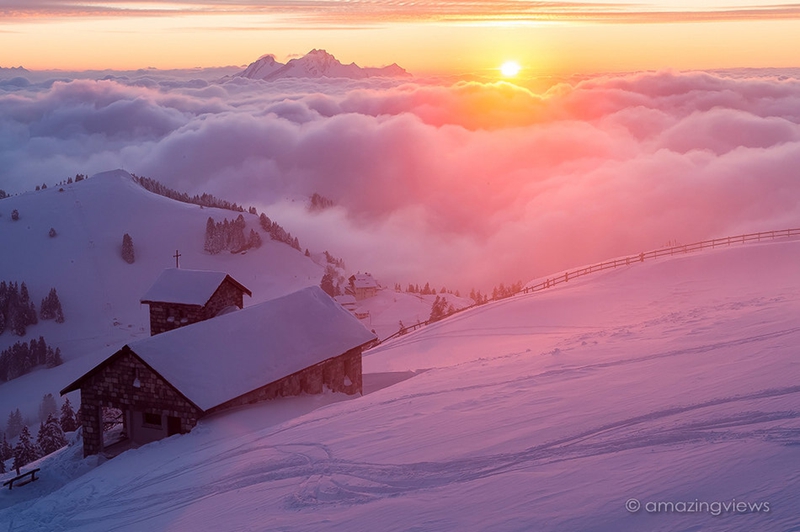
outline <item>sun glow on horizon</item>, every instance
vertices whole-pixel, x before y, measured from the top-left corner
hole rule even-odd
[[[505,77],[514,77],[518,75],[521,70],[521,66],[515,61],[507,61],[501,65],[500,70],[501,74]]]

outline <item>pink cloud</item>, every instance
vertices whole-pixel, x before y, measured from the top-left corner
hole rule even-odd
[[[0,94],[0,179],[22,186],[54,181],[75,173],[122,167],[192,193],[205,191],[248,205],[264,207],[305,243],[343,255],[349,264],[402,283],[429,280],[435,284],[466,288],[532,278],[581,264],[653,248],[674,240],[685,242],[744,231],[779,228],[800,223],[800,186],[795,173],[800,164],[800,82],[787,78],[664,72],[595,78],[538,94],[507,84],[457,83],[449,86],[430,83],[295,81],[271,85],[238,81],[221,85],[158,80],[81,81],[19,88]],[[315,191],[336,201],[336,209],[311,216],[301,202]]]

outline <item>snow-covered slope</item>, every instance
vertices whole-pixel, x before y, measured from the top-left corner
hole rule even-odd
[[[338,78],[361,79],[369,77],[405,77],[410,76],[404,69],[395,64],[380,68],[362,68],[354,63],[347,65],[342,64],[332,55],[323,50],[314,49],[303,57],[290,60],[285,64],[277,62],[273,55],[265,55],[249,65],[245,70],[235,76],[271,81],[284,78]]]
[[[263,247],[240,254],[223,253],[211,255],[204,251],[204,237],[207,218],[234,220],[240,213],[177,202],[149,192],[136,184],[125,171],[114,171],[97,175],[87,180],[63,186],[63,193],[57,186],[0,200],[0,280],[25,282],[37,308],[52,286],[56,288],[66,317],[65,323],[42,322],[29,328],[26,337],[20,338],[7,331],[0,336],[0,350],[22,339],[44,337],[48,343],[61,348],[66,364],[55,369],[42,369],[0,385],[0,422],[4,423],[8,411],[18,407],[33,421],[43,394],[56,392],[87,369],[99,357],[106,357],[112,347],[149,335],[148,307],[138,302],[165,268],[175,267],[175,249],[181,253],[180,263],[183,268],[226,271],[253,292],[252,299],[246,297],[245,306],[287,294],[304,287],[319,284],[323,269],[288,245],[271,240],[260,228],[256,216],[244,213],[248,232],[251,228],[262,233]],[[121,257],[122,236],[129,233],[134,243],[135,262],[129,265]],[[19,220],[12,221],[11,211],[19,211]],[[58,236],[48,237],[50,228],[54,228]]]
[[[397,292],[391,289],[385,288],[378,291],[377,295],[357,302],[356,311],[360,314],[367,316],[360,321],[369,329],[374,331],[378,338],[382,340],[398,332],[402,321],[404,328],[427,321],[430,317],[433,303],[437,295],[426,295],[404,292]],[[468,298],[458,297],[452,294],[441,294],[448,304],[452,304],[454,309],[459,310],[473,305],[474,301]]]
[[[396,384],[350,400],[333,395],[279,400],[204,420],[191,434],[173,437],[118,456],[85,474],[68,448],[43,465],[42,481],[0,496],[0,520],[11,530],[474,530],[713,531],[796,530],[800,527],[800,477],[795,466],[800,458],[800,361],[798,357],[800,301],[800,241],[787,241],[727,248],[645,263],[580,279],[542,293],[519,296],[470,310],[370,351],[364,356],[365,386],[394,372]],[[48,495],[33,499],[71,478],[75,479]]]

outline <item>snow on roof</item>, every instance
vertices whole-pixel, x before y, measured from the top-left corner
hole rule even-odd
[[[369,274],[362,274],[361,273],[353,275],[353,286],[356,288],[377,288],[378,285],[374,278]]]
[[[160,302],[176,303],[191,305],[205,305],[224,280],[228,278],[248,295],[252,295],[250,291],[227,274],[223,272],[180,269],[171,268],[165,270],[141,299],[141,303]]]
[[[334,300],[343,306],[350,304],[356,304],[357,301],[355,297],[351,295],[340,295],[334,297]]]
[[[286,296],[249,307],[239,311],[187,326],[132,343],[128,347],[199,408],[206,410],[315,364],[340,355],[375,338],[362,324],[318,287],[312,286]]]

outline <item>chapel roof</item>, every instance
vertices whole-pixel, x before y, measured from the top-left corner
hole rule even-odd
[[[223,272],[171,268],[163,271],[141,300],[142,303],[171,303],[202,306],[206,304],[223,282],[227,280],[234,284],[237,288],[247,295],[252,297],[252,292],[230,276]]]

